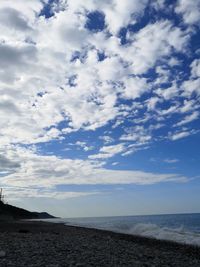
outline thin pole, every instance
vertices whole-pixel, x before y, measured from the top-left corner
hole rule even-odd
[[[2,187],[0,190],[0,201],[2,201]]]

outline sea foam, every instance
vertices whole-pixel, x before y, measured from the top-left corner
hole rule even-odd
[[[200,246],[200,214],[179,214],[175,215],[161,215],[139,216],[130,216],[108,217],[79,218],[63,219],[52,219],[48,221],[55,222],[61,222],[70,225],[107,230],[115,232],[148,237],[164,240],[174,241],[180,243],[186,244],[190,244]]]
[[[149,223],[139,223],[135,225],[127,232],[130,234],[145,236],[146,237],[150,237],[162,240],[167,240],[174,241],[179,243],[196,245],[200,246],[200,234],[198,233],[193,232],[185,230],[184,226],[178,227],[180,228],[159,227],[158,225]]]

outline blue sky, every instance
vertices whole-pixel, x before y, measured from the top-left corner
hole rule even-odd
[[[0,4],[0,125],[0,185],[3,189],[8,202],[33,210],[45,210],[62,217],[170,213],[199,212],[199,163],[200,159],[199,144],[200,130],[199,126],[200,78],[200,19],[200,0],[188,1],[184,0],[170,1],[126,0],[122,1],[38,0],[31,1],[19,0],[15,4],[10,0],[2,0]]]

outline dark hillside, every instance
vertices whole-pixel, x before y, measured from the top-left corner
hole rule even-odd
[[[36,212],[31,212],[27,210],[20,208],[8,204],[4,204],[1,200],[0,202],[0,220],[3,219],[7,219],[5,218],[12,219],[40,219],[51,218],[55,218],[55,217],[45,212],[40,212],[42,213]]]

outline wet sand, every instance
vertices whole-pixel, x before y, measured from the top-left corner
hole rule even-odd
[[[92,266],[103,267],[122,267],[146,267],[150,266],[159,267],[167,267],[171,266],[186,267],[200,267],[200,247],[195,247],[187,245],[183,245],[171,242],[152,239],[100,230],[77,227],[63,225],[43,222],[27,222],[20,221],[16,222],[0,222],[0,267],[7,267],[11,266],[20,267],[28,267],[39,266],[46,267],[83,266],[88,267]]]

